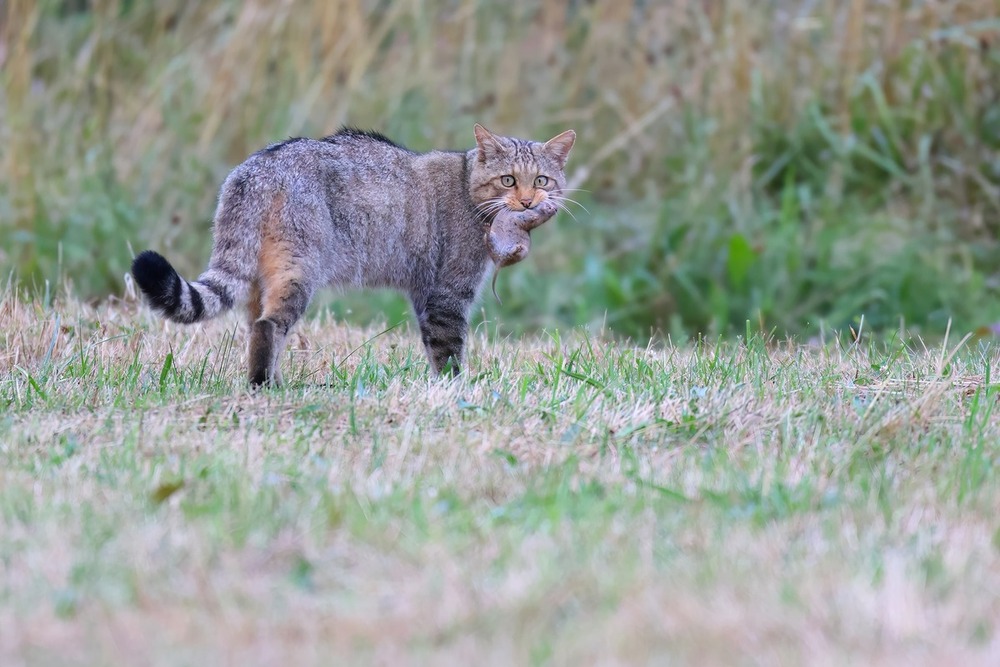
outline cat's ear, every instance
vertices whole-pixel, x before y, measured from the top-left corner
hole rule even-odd
[[[550,156],[558,162],[560,169],[564,167],[570,152],[575,142],[576,134],[574,130],[566,130],[545,143],[543,148]]]
[[[505,148],[495,136],[483,126],[477,123],[474,127],[474,131],[479,151],[479,159],[482,161],[504,153]]]

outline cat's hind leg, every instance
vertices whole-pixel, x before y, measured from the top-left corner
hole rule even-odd
[[[257,316],[252,323],[249,350],[249,382],[254,386],[265,384],[277,385],[281,383],[280,359],[290,330],[303,315],[316,289],[315,280],[306,267],[307,259],[294,251],[290,243],[270,242],[266,238],[264,248],[267,252],[262,254],[260,278],[260,304],[255,314],[252,304],[250,313]]]
[[[313,289],[306,283],[294,279],[278,285],[272,285],[265,288],[263,306],[261,315],[252,325],[249,355],[250,383],[255,386],[266,384],[277,385],[281,383],[280,358],[287,342],[289,331],[304,313],[311,299]]]

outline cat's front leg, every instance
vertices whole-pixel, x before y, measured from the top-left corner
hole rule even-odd
[[[468,330],[468,315],[474,295],[473,290],[468,290],[466,295],[438,291],[423,299],[414,299],[414,306],[417,316],[422,338],[428,358],[436,374],[449,373],[454,376],[460,372],[464,357],[464,351]]]

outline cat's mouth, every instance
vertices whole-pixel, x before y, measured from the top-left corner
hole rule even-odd
[[[527,197],[520,199],[514,197],[508,196],[504,201],[508,209],[516,212],[520,212],[536,208],[543,204],[548,199],[541,193],[539,193],[529,200]]]

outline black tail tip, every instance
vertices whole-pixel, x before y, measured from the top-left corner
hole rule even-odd
[[[177,306],[179,277],[172,265],[161,255],[150,249],[142,252],[133,259],[131,270],[132,274],[143,293],[147,296],[151,304],[155,307],[169,311]]]

